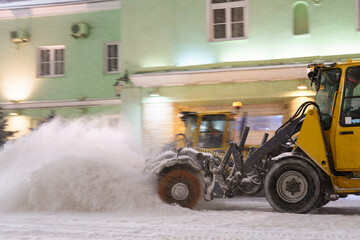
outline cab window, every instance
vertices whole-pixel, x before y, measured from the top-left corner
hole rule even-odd
[[[337,69],[324,70],[321,74],[320,85],[319,91],[318,91],[316,96],[316,100],[315,100],[319,107],[322,118],[322,121],[324,129],[326,130],[330,128],[331,120],[331,113],[333,105],[335,92],[338,90],[339,83],[341,74],[341,70],[337,68]]]
[[[345,82],[344,89],[344,94],[342,107],[341,114],[340,124],[343,126],[349,126],[360,125],[360,70],[360,66],[355,67],[351,67],[347,69]]]
[[[221,148],[222,146],[222,142],[226,120],[226,116],[224,115],[204,115],[200,126],[199,137],[199,147],[208,148]]]

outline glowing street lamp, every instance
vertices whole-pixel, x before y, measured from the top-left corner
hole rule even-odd
[[[124,85],[122,82],[129,83],[128,72],[126,71],[124,75],[125,76],[119,77],[121,78],[116,79],[116,81],[113,85],[115,94],[116,96],[121,97],[122,93],[122,92]]]
[[[237,110],[239,110],[242,106],[242,102],[233,102],[232,105],[232,107],[236,109]]]

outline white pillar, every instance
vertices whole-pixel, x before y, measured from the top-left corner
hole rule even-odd
[[[142,93],[141,88],[127,88],[123,90],[122,99],[121,113],[122,117],[122,123],[126,128],[127,132],[129,135],[128,143],[131,148],[140,153],[142,152],[142,103],[141,105]]]

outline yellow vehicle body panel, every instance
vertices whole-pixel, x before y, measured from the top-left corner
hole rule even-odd
[[[360,62],[358,61],[349,61],[338,65],[337,68],[340,68],[343,73],[340,80],[339,88],[335,95],[333,107],[332,112],[332,123],[330,129],[326,132],[327,136],[329,147],[331,151],[334,162],[334,167],[336,171],[347,171],[360,172],[360,147],[357,147],[357,144],[360,143],[360,126],[341,126],[339,122],[340,122],[341,105],[343,101],[342,93],[344,92],[345,78],[345,73],[348,67],[359,66]]]
[[[304,120],[300,133],[296,142],[296,146],[300,148],[325,172],[329,175],[331,175],[331,173],[327,155],[326,154],[326,147],[320,121],[319,112],[313,109],[308,111]]]
[[[308,111],[301,129],[300,133],[296,142],[296,146],[302,149],[313,161],[317,165],[328,175],[329,175],[332,182],[333,187],[335,194],[347,194],[360,193],[360,178],[351,178],[343,176],[334,176],[331,172],[328,158],[326,154],[326,148],[323,135],[320,124],[318,111],[314,109]],[[348,147],[343,149],[337,149],[338,154],[342,151],[348,151]],[[354,161],[359,164],[360,160]],[[360,173],[357,174],[360,176]]]
[[[335,194],[355,194],[360,193],[360,147],[358,147],[360,142],[360,126],[341,126],[340,122],[341,110],[341,106],[343,102],[343,96],[345,81],[345,74],[348,67],[360,66],[360,61],[350,61],[338,64],[335,68],[339,68],[342,72],[338,90],[334,94],[333,105],[331,111],[331,124],[329,129],[325,131],[325,139],[324,139],[319,120],[319,114],[317,110],[309,110],[306,116],[296,144],[299,147],[330,177]],[[331,160],[332,158],[334,171],[338,171],[336,175],[330,171],[329,159],[326,155],[326,145],[328,148]],[[354,177],[344,176],[338,176],[342,172],[352,172]]]
[[[334,191],[337,194],[347,194],[360,193],[360,178],[351,178],[340,176],[332,176],[332,180]]]
[[[335,169],[338,171],[356,171],[354,172],[360,171],[360,145],[359,147],[360,139],[360,134],[359,127],[349,127],[343,128],[345,127],[338,126],[336,130],[335,147],[336,154]],[[350,133],[352,134],[345,134]]]

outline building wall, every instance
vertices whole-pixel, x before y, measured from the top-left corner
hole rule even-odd
[[[343,58],[360,56],[360,47],[357,43],[360,37],[356,24],[355,1],[351,0],[344,2],[325,0],[318,1],[310,0],[299,1],[293,0],[284,0],[270,1],[264,0],[248,1],[248,31],[247,38],[242,40],[211,42],[208,38],[208,0],[155,0],[151,1],[139,0],[122,0],[122,6],[125,10],[122,16],[123,21],[123,51],[126,62],[125,68],[132,73],[148,72],[154,75],[147,80],[156,88],[144,88],[142,101],[147,107],[156,103],[158,107],[163,104],[168,106],[158,110],[166,120],[162,119],[158,126],[162,131],[155,134],[157,139],[167,140],[171,134],[184,130],[177,119],[173,117],[173,125],[169,124],[170,117],[176,115],[181,110],[181,106],[185,106],[192,111],[208,107],[222,110],[231,106],[232,101],[242,101],[246,109],[250,107],[260,109],[261,113],[251,110],[251,114],[266,115],[282,114],[285,122],[303,101],[313,99],[314,93],[309,90],[305,91],[296,90],[297,85],[307,83],[306,76],[306,63],[321,60],[339,60]],[[304,63],[304,78],[272,79],[268,81],[260,81],[244,80],[240,83],[236,83],[236,75],[233,82],[222,83],[221,75],[217,84],[207,84],[207,79],[201,79],[203,84],[199,83],[182,86],[156,86],[158,77],[157,72],[165,71],[169,72],[180,71],[184,74],[180,77],[187,79],[186,70],[193,70],[199,68],[205,71],[215,68],[220,68],[238,66],[256,66]],[[304,3],[308,10],[309,34],[294,35],[293,30],[294,6],[298,3]],[[151,133],[146,126],[150,124],[148,115],[144,116],[144,145],[153,145]],[[251,133],[252,144],[257,144],[261,139],[263,133]],[[161,92],[161,97],[156,99],[149,98],[149,93],[156,90]],[[171,112],[169,109],[170,103],[174,104]],[[270,112],[267,111],[269,103],[272,107]],[[170,80],[164,85],[171,84]]]
[[[82,101],[88,99],[108,99],[115,98],[113,84],[120,74],[104,74],[104,42],[121,42],[121,14],[119,1],[105,1],[97,3],[90,3],[53,6],[44,6],[20,9],[0,10],[0,99],[2,103],[8,103],[15,100],[19,100],[20,104],[24,102],[42,102],[64,100]],[[58,116],[69,118],[76,118],[88,115],[108,114],[115,115],[120,115],[120,106],[86,107],[35,109],[24,109],[17,111],[6,111],[16,116],[8,116],[9,130],[19,131],[15,137],[19,137],[26,134],[40,122],[53,112]],[[64,77],[42,78],[37,77],[37,48],[41,46],[53,46],[56,45],[65,45],[65,73]],[[81,38],[75,39],[71,34],[71,25],[81,22],[86,22],[90,27],[90,33],[87,38]],[[30,35],[30,42],[16,44],[10,41],[10,31],[27,31]]]
[[[80,14],[76,14],[44,17],[29,17],[14,19],[0,20],[0,51],[3,55],[0,59],[0,75],[1,101],[7,101],[17,99],[29,101],[40,100],[54,100],[75,99],[83,97],[90,98],[101,98],[114,96],[112,85],[118,76],[103,74],[103,43],[109,41],[120,41],[120,10],[112,10]],[[65,76],[53,78],[37,78],[36,67],[36,48],[40,46],[50,46],[53,45],[65,45]],[[70,34],[71,25],[77,22],[87,22],[91,27],[89,38],[74,39]],[[28,31],[31,35],[29,43],[25,44],[15,44],[10,41],[9,35],[12,30],[23,30]]]
[[[340,1],[324,0],[319,1],[309,0],[300,1],[292,0],[281,0],[273,1],[263,0],[249,1],[248,13],[248,37],[243,40],[212,42],[208,41],[207,34],[207,0],[155,0],[151,1],[141,0],[123,0],[122,5],[125,10],[123,17],[130,24],[124,24],[124,55],[126,59],[128,68],[141,69],[149,67],[170,66],[184,66],[243,61],[258,61],[282,59],[286,62],[293,62],[293,58],[306,58],[311,57],[315,59],[330,55],[360,54],[360,47],[357,43],[360,39],[360,34],[356,29],[356,19],[355,0]],[[293,35],[293,7],[298,2],[304,2],[308,8],[309,22],[309,34]]]

